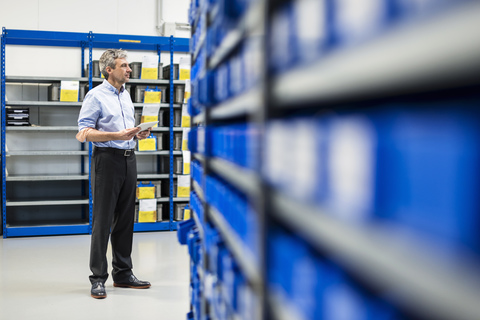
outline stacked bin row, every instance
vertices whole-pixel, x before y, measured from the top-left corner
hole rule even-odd
[[[208,262],[208,266],[205,276],[205,297],[208,301],[212,312],[216,319],[230,319],[234,318],[244,320],[250,320],[254,314],[258,314],[258,298],[248,285],[246,280],[240,271],[232,255],[229,251],[216,228],[210,224],[206,224],[204,228],[205,234],[204,240]]]
[[[368,290],[358,283],[333,262],[326,259],[315,252],[300,238],[281,229],[275,229],[270,232],[267,250],[268,256],[267,285],[271,295],[277,297],[295,315],[297,320],[327,319],[332,320],[340,319],[359,320],[382,319],[397,320],[405,318],[380,296],[385,293]]]
[[[254,170],[258,168],[258,128],[253,124],[241,123],[224,126],[215,126],[207,128],[207,141],[211,138],[211,148],[212,156],[221,158],[228,161],[236,164],[240,166]]]
[[[480,115],[475,108],[478,103],[478,97],[462,101],[407,102],[403,105],[380,105],[365,112],[345,112],[318,118],[293,118],[269,121],[266,126],[263,174],[265,179],[280,192],[303,202],[319,208],[337,218],[354,224],[387,224],[394,227],[397,232],[407,232],[437,246],[438,251],[453,256],[457,249],[480,253],[480,239],[477,226],[480,222],[480,202],[476,191],[480,189]],[[292,147],[285,153],[285,145]]]
[[[252,257],[258,262],[259,258],[258,238],[259,234],[259,223],[257,214],[245,195],[218,177],[209,175],[206,178],[206,201],[220,213],[229,225],[232,231],[236,234],[241,242],[240,245],[245,252],[250,252]]]
[[[203,185],[202,183],[203,171],[204,173],[203,167],[202,167],[200,162],[196,160],[193,160],[191,163],[191,176],[193,181],[197,182],[200,187]]]
[[[201,303],[201,296],[208,300],[212,313],[219,319],[231,319],[234,315],[237,319],[250,320],[252,315],[258,313],[258,298],[248,285],[246,280],[239,271],[231,253],[227,249],[218,232],[212,225],[202,223],[200,227],[195,225],[192,219],[179,224],[178,234],[180,243],[188,245],[191,258],[191,293],[192,311],[189,319],[202,319],[200,315]],[[191,202],[192,210],[203,220],[203,206],[198,196],[192,191],[191,196]],[[202,246],[200,240],[200,233],[198,228],[202,228],[205,252],[205,256],[208,261],[208,268],[204,270],[202,266]]]
[[[335,50],[349,48],[378,37],[399,25],[419,18],[428,19],[429,15],[436,13],[460,2],[465,2],[470,0],[326,0],[322,1],[312,0],[295,0],[288,2],[283,2],[273,15],[269,25],[271,33],[269,40],[270,62],[269,67],[275,73],[280,73],[300,65],[310,63],[319,58],[327,56]]]
[[[194,114],[204,107],[208,107],[239,95],[255,87],[259,82],[262,72],[262,39],[258,36],[248,36],[228,59],[213,69],[208,70],[206,61],[215,51],[232,28],[237,25],[239,15],[256,1],[227,1],[223,0],[218,2],[219,10],[218,17],[214,20],[213,25],[208,28],[206,36],[206,45],[199,48],[191,48],[192,54],[198,52],[192,67],[192,110]]]
[[[192,311],[187,315],[188,319],[201,320],[201,301],[203,293],[203,285],[202,272],[201,272],[203,264],[202,255],[203,257],[203,252],[199,230],[192,219],[178,223],[177,231],[178,239],[181,244],[188,246],[188,251],[191,259],[190,264],[190,298]]]
[[[192,296],[193,311],[188,315],[193,319],[238,319],[245,320],[258,319],[260,310],[260,295],[249,285],[249,281],[241,271],[223,237],[228,236],[239,241],[238,245],[245,254],[252,257],[258,261],[258,216],[251,206],[246,196],[218,177],[210,175],[205,176],[204,169],[199,161],[193,160],[191,164],[192,179],[201,187],[205,187],[203,193],[210,211],[203,213],[203,204],[195,192],[191,192],[191,204],[199,219],[202,228],[206,262],[204,266],[201,293]],[[258,0],[193,0],[190,6],[189,21],[193,28],[193,32],[190,49],[193,59],[191,73],[191,96],[188,107],[189,113],[194,117],[217,104],[238,96],[255,87],[259,83],[262,67],[262,43],[260,37],[250,36],[239,43],[224,61],[218,61],[217,65],[211,65],[211,61],[220,48],[227,35],[235,30],[245,13]],[[242,123],[235,124],[191,127],[188,140],[189,148],[195,159],[195,154],[204,156],[208,162],[209,157],[220,158],[245,168],[258,168],[259,151],[256,142],[258,138],[258,131],[253,125]],[[207,314],[202,315],[198,314],[197,298],[202,295],[207,303]],[[225,221],[224,230],[213,222]],[[218,214],[217,219],[211,217]],[[221,231],[229,233],[222,235]]]

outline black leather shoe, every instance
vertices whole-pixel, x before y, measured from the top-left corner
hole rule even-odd
[[[123,287],[141,289],[145,289],[150,287],[152,285],[147,281],[143,281],[139,280],[133,275],[131,275],[127,282],[114,282],[114,287]]]
[[[92,284],[91,292],[91,296],[96,299],[103,299],[107,297],[106,291],[105,288],[104,283],[100,282],[96,282]]]

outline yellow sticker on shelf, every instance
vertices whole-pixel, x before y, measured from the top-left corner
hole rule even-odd
[[[60,100],[60,101],[65,102],[77,102],[78,100],[78,90],[71,90],[61,89]]]
[[[180,80],[185,80],[190,79],[190,69],[180,69],[179,81]]]
[[[184,163],[183,166],[183,174],[186,175],[190,174],[190,163]]]
[[[144,94],[144,103],[160,103],[161,99],[161,91],[148,91],[146,90]]]
[[[137,198],[140,199],[154,199],[155,197],[155,187],[137,187]]]
[[[182,140],[182,151],[188,151],[188,140]]]
[[[139,223],[150,222],[157,222],[157,212],[155,211],[139,211],[138,221]]]
[[[185,209],[184,212],[184,220],[189,220],[191,218],[191,214],[189,209]]]
[[[148,139],[139,140],[138,143],[138,150],[141,151],[155,151],[156,149],[156,139],[152,138],[146,138]]]
[[[142,68],[141,73],[141,79],[158,79],[158,68]]]
[[[190,127],[191,123],[191,117],[187,115],[182,115],[182,118],[181,127]]]
[[[177,192],[177,197],[189,197],[190,193],[190,187],[180,187],[179,185]]]

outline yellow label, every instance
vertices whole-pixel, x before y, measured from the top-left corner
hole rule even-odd
[[[190,191],[190,187],[180,187],[179,185],[177,192],[177,197],[189,197]]]
[[[145,91],[144,98],[144,103],[160,103],[161,99],[161,91]]]
[[[139,40],[133,40],[119,39],[119,42],[126,42],[137,43],[141,43],[141,41]]]
[[[138,150],[141,151],[155,151],[156,149],[156,139],[152,138],[146,138],[148,139],[139,140],[138,143]]]
[[[185,209],[184,212],[184,220],[189,220],[191,218],[191,214],[189,209]]]
[[[158,116],[141,116],[141,123],[152,122],[154,121],[158,121]],[[156,124],[152,127],[158,127],[158,124]]]
[[[182,143],[182,151],[188,151],[188,140],[183,140]]]
[[[139,223],[150,222],[156,222],[157,220],[156,221],[157,212],[155,211],[139,211],[139,215],[138,220]]]
[[[180,69],[179,80],[186,80],[190,79],[190,69]]]
[[[158,68],[142,68],[141,75],[141,79],[158,79]]]
[[[184,98],[185,102],[186,101],[190,98],[191,94],[190,92],[185,91]]]
[[[61,89],[60,100],[60,101],[67,102],[77,102],[78,100],[78,90],[71,90]]]
[[[137,187],[137,198],[140,199],[154,199],[155,197],[155,187]]]
[[[182,116],[182,121],[181,126],[184,127],[190,127],[191,123],[191,117],[189,116]]]
[[[186,175],[190,174],[190,163],[184,163],[183,166],[183,174]]]

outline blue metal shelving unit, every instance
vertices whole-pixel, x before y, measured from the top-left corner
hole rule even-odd
[[[170,55],[170,62],[172,66],[170,74],[170,122],[170,150],[173,150],[173,52],[189,52],[189,39],[184,38],[107,34],[95,33],[91,32],[87,33],[63,32],[24,30],[12,30],[3,28],[1,40],[1,108],[2,112],[1,131],[2,199],[2,217],[3,237],[72,234],[84,234],[91,233],[92,208],[91,180],[89,176],[89,224],[48,226],[8,227],[7,223],[6,200],[6,175],[5,170],[6,166],[5,139],[5,110],[6,106],[5,97],[5,84],[6,80],[5,69],[5,45],[47,46],[64,47],[77,47],[82,49],[82,76],[85,59],[85,50],[88,46],[89,54],[88,59],[90,67],[92,63],[92,52],[94,48],[120,48],[130,50],[153,51],[159,55],[163,51],[168,51]],[[170,192],[169,196],[170,212],[170,221],[153,223],[136,223],[133,231],[151,231],[172,230],[176,229],[176,224],[173,220],[173,153],[170,151]],[[88,81],[90,90],[92,88],[93,68],[89,68]],[[92,146],[90,142],[88,147],[89,163],[89,173],[91,168]]]

